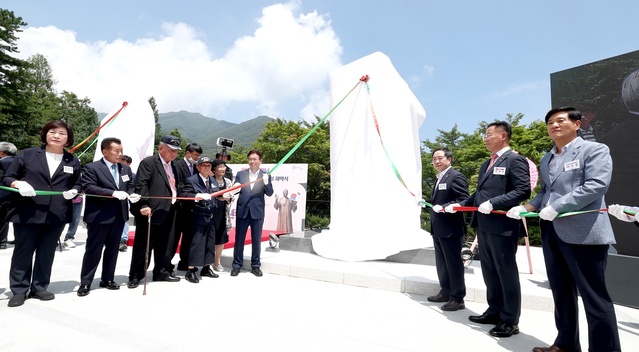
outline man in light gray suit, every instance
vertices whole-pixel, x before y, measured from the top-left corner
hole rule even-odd
[[[554,148],[542,158],[540,165],[542,188],[535,198],[525,205],[512,208],[506,216],[516,219],[520,218],[520,212],[540,210],[543,253],[555,305],[555,322],[559,333],[551,347],[534,347],[532,352],[557,351],[580,351],[577,293],[581,295],[586,313],[588,325],[589,351],[621,351],[614,306],[605,284],[605,272],[609,245],[616,243],[608,215],[599,211],[564,217],[557,217],[559,213],[606,209],[604,198],[612,177],[612,160],[607,145],[586,141],[577,136],[581,121],[581,113],[571,106],[551,109],[545,117],[548,134],[555,144]]]

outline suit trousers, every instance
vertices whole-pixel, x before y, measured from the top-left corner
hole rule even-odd
[[[261,266],[260,258],[261,250],[261,239],[262,235],[263,219],[252,219],[249,211],[248,217],[242,219],[238,218],[236,220],[236,228],[234,250],[234,257],[232,265],[233,268],[238,269],[242,268],[243,262],[243,258],[244,244],[248,227],[251,228],[252,252],[251,257],[251,267],[253,268]]]
[[[456,236],[445,238],[433,237],[437,273],[441,289],[439,293],[444,296],[448,297],[455,302],[463,302],[466,294],[466,290],[464,276],[464,268],[461,256],[461,250],[464,238]]]
[[[518,237],[485,232],[478,228],[480,260],[483,279],[487,288],[487,300],[489,307],[485,313],[488,315],[499,315],[501,319],[507,324],[514,325],[518,325],[521,312],[521,289],[519,279],[519,274],[516,259]]]
[[[88,233],[85,252],[83,259],[81,271],[81,284],[91,285],[96,271],[102,256],[102,251],[104,247],[104,259],[102,265],[101,281],[112,281],[114,278],[114,274],[117,262],[119,244],[124,226],[124,221],[119,219],[107,224],[95,224],[87,223]]]
[[[577,292],[581,295],[588,323],[588,331],[589,351],[621,351],[616,318],[614,307],[605,284],[605,272],[607,263],[608,245],[580,245],[566,243],[559,238],[552,222],[540,220],[544,258],[555,306],[555,322],[558,334],[554,344],[564,350],[571,351],[581,351],[579,339],[578,308],[578,299]]]
[[[188,265],[191,266],[201,266],[213,264],[215,260],[215,235],[214,220],[211,216],[207,221],[204,219],[194,219],[197,217],[203,217],[203,215],[193,215],[194,220],[192,227],[192,240],[190,246],[189,260]]]
[[[176,233],[175,240],[172,245],[173,254],[177,251],[178,244],[180,245],[179,254],[180,259],[178,267],[186,266],[189,265],[189,259],[192,239],[193,237],[193,231],[191,221],[192,214],[190,209],[180,207],[177,212],[176,227]]]
[[[12,257],[10,272],[10,287],[13,294],[26,294],[29,289],[36,292],[46,290],[50,282],[53,262],[58,241],[64,228],[65,224],[26,224],[14,223],[15,246]],[[35,261],[32,260],[35,252]]]
[[[176,204],[174,204],[169,211],[164,222],[160,224],[151,224],[149,243],[148,259],[153,255],[154,264],[153,273],[153,278],[159,278],[165,274],[169,274],[173,267],[171,260],[174,253],[171,252],[172,248],[169,244],[172,244],[175,237]],[[129,274],[129,281],[135,276],[139,279],[144,278],[145,272],[145,254],[148,230],[148,218],[141,216],[136,216],[136,228],[131,260],[131,264]]]

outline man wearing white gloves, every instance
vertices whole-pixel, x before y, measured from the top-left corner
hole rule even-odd
[[[102,159],[86,164],[83,169],[81,180],[84,192],[87,196],[84,215],[84,220],[87,224],[88,234],[85,253],[83,259],[81,271],[80,286],[77,292],[78,296],[87,296],[90,292],[92,283],[104,249],[104,259],[102,265],[101,280],[98,286],[111,290],[116,290],[120,288],[119,284],[114,281],[114,274],[118,256],[120,239],[125,222],[129,220],[128,201],[129,197],[132,203],[139,201],[139,195],[133,194],[134,188],[132,172],[130,167],[122,163],[123,148],[119,139],[111,137],[103,139],[101,143]],[[91,195],[108,196],[112,197],[95,197]]]
[[[608,213],[613,216],[622,221],[627,222],[639,222],[639,207],[632,207],[621,205],[614,204],[608,207]],[[623,212],[627,210],[637,213],[634,216]]]
[[[249,169],[240,171],[236,174],[235,184],[245,184],[250,182],[254,182],[247,186],[241,188],[237,202],[236,219],[236,234],[234,248],[234,259],[232,265],[231,276],[238,276],[243,265],[243,256],[244,244],[247,231],[250,225],[251,231],[252,246],[251,263],[251,270],[254,275],[259,277],[262,276],[260,256],[261,252],[261,240],[265,211],[265,196],[271,196],[274,192],[272,184],[270,182],[270,175],[260,169],[262,162],[262,155],[260,151],[256,150],[252,150],[247,153]]]
[[[428,301],[446,303],[440,307],[444,311],[454,311],[465,308],[464,298],[466,294],[466,290],[464,278],[464,267],[460,257],[464,236],[466,232],[466,226],[463,213],[451,214],[443,212],[442,206],[463,201],[469,197],[467,181],[464,175],[451,167],[453,157],[451,152],[446,148],[435,149],[432,155],[432,165],[438,171],[436,184],[432,191],[430,203],[434,204],[430,212],[431,232],[433,239],[437,273],[441,289],[437,295],[427,297]]]
[[[551,347],[535,347],[532,352],[557,351],[580,351],[577,291],[581,295],[588,322],[589,351],[621,351],[614,306],[605,285],[605,276],[608,248],[615,240],[608,215],[600,212],[592,212],[558,218],[559,213],[605,209],[604,196],[609,187],[612,175],[612,160],[607,145],[585,141],[577,135],[581,122],[581,113],[572,107],[562,107],[550,110],[546,115],[547,132],[556,146],[540,160],[540,173],[542,184],[541,191],[527,205],[514,207],[508,211],[507,216],[518,220],[522,211],[535,211],[541,209],[539,213],[544,258],[555,306],[555,323],[559,333]]]
[[[482,274],[487,288],[488,309],[482,315],[469,317],[470,321],[481,324],[492,324],[496,325],[488,334],[497,337],[508,337],[519,333],[518,323],[521,312],[521,290],[519,280],[519,273],[516,261],[517,244],[520,237],[520,222],[501,215],[490,213],[494,209],[506,210],[528,199],[531,191],[528,162],[525,157],[511,151],[509,145],[511,134],[510,125],[504,121],[489,123],[484,138],[486,148],[492,153],[491,159],[484,162],[480,168],[477,190],[465,201],[447,206],[444,210],[454,213],[457,206],[478,206],[480,212],[474,213],[473,222],[477,227],[478,241],[481,247],[480,253]]]

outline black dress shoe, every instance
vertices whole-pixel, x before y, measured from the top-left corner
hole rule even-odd
[[[131,278],[127,284],[127,287],[131,289],[137,288],[139,285],[139,281],[135,275],[133,278]]]
[[[263,274],[260,268],[258,267],[253,267],[251,271],[255,276],[259,277],[263,276]]]
[[[450,300],[448,296],[445,296],[439,293],[436,295],[427,297],[427,300],[431,302],[440,302],[438,303],[445,302],[449,302]]]
[[[8,303],[8,307],[17,307],[23,305],[26,299],[26,294],[16,294],[12,296]]]
[[[6,244],[13,244],[11,245],[15,244],[15,240],[10,240],[6,242],[8,243]]]
[[[7,249],[7,243],[0,243],[0,249]]]
[[[158,281],[175,282],[179,282],[181,278],[172,276],[168,273],[164,273],[154,278],[153,277],[153,281]]]
[[[519,329],[517,325],[512,325],[504,323],[506,322],[501,321],[499,324],[489,331],[490,335],[495,337],[506,338],[519,333]]]
[[[230,276],[238,276],[240,272],[240,269],[238,268],[233,268],[230,273]]]
[[[211,266],[204,266],[201,271],[200,274],[202,277],[207,276],[205,277],[217,278],[220,276],[209,267]]]
[[[488,315],[484,313],[484,314],[477,316],[469,316],[469,320],[476,323],[481,324],[491,324],[495,325],[499,324],[501,320],[499,316],[495,315]]]
[[[532,350],[532,352],[565,352],[565,351],[558,347],[554,345],[547,347],[534,347]]]
[[[120,288],[119,284],[113,281],[100,281],[99,287],[106,288],[109,290],[119,290]]]
[[[442,311],[455,311],[463,309],[465,309],[465,305],[464,302],[460,302],[452,301],[452,300],[440,307]]]
[[[78,290],[77,291],[77,295],[81,297],[86,296],[90,293],[90,285],[86,284],[81,284]]]
[[[31,291],[28,296],[28,298],[35,298],[39,299],[43,301],[53,300],[55,298],[54,294],[45,290],[41,290],[43,291]]]
[[[198,269],[191,269],[189,270],[188,270],[185,276],[185,278],[188,282],[195,283],[199,283],[199,280],[196,274],[196,270]]]

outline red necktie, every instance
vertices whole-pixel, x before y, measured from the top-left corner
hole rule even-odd
[[[491,158],[488,166],[485,172],[485,173],[489,173],[488,172],[494,164],[494,163],[498,156],[496,153],[493,153],[491,156]]]

